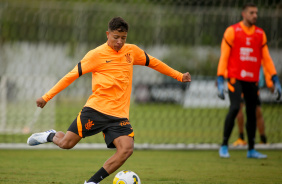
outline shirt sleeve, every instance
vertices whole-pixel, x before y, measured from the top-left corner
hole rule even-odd
[[[217,72],[217,76],[225,76],[226,74],[227,69],[228,61],[230,54],[231,49],[233,45],[234,37],[234,30],[231,26],[227,28],[224,34],[221,45],[221,55],[219,61]]]
[[[74,69],[67,74],[52,88],[44,95],[41,97],[47,102],[53,98],[53,97],[64,89],[68,86],[79,77],[78,69],[78,65],[74,67]]]
[[[267,38],[265,33],[263,33],[263,37],[262,52],[262,59],[263,63],[262,64],[265,71],[266,72],[270,75],[272,76],[277,74],[273,61],[269,53],[269,50],[267,44]]]
[[[171,77],[177,80],[182,82],[183,74],[180,72],[176,70],[175,70],[164,63],[156,58],[155,58],[151,56],[141,49],[136,46],[134,50],[135,56],[134,61],[134,65],[140,65],[147,66],[163,74]]]
[[[95,69],[97,66],[97,62],[94,61],[95,56],[93,51],[89,51],[85,56],[73,69],[60,80],[59,81],[54,87],[49,90],[46,94],[41,97],[47,102],[53,98],[56,95],[67,87],[78,78],[82,75],[88,73],[92,71],[95,71]]]
[[[268,88],[272,88],[273,86],[272,76],[267,72],[265,68],[264,62],[262,59],[262,65],[264,76],[264,80],[265,78],[266,85]]]

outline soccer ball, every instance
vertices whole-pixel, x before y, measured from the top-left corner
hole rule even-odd
[[[118,172],[115,177],[113,181],[113,184],[141,184],[141,181],[138,175],[132,171],[127,170],[123,170],[123,171]]]

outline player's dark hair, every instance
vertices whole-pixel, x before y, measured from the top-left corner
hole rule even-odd
[[[247,9],[249,7],[257,7],[256,4],[252,3],[253,2],[249,2],[245,4],[244,4],[242,8],[243,11]]]
[[[120,32],[128,32],[129,28],[128,24],[125,20],[120,17],[113,17],[115,18],[111,19],[108,25],[108,30],[110,31],[114,31],[116,30]]]

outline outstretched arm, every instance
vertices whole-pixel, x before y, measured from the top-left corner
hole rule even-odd
[[[67,74],[50,90],[44,95],[36,101],[38,107],[39,107],[43,108],[49,100],[50,100],[57,94],[63,90],[67,87],[78,78],[82,75],[86,74],[87,73],[95,71],[96,66],[97,68],[98,62],[93,62],[93,58],[96,58],[94,49],[93,51],[89,51],[84,57],[74,68],[74,69]]]
[[[191,82],[191,75],[187,72],[183,74],[176,70],[170,67],[166,64],[158,59],[151,56],[138,47],[137,46],[133,46],[135,53],[134,65],[144,65],[149,67],[163,74],[171,77],[181,82]]]
[[[189,76],[191,81],[191,75],[186,73],[185,76],[183,76],[184,74],[170,67],[166,64],[159,60],[149,55],[148,55],[150,59],[150,62],[148,66],[149,67],[163,74],[171,77],[181,82],[189,82]],[[184,79],[185,81],[182,80]]]
[[[74,81],[79,77],[79,75],[77,67],[77,65],[73,70],[64,76],[54,87],[50,89],[47,93],[37,100],[37,106],[43,108],[49,100],[50,100],[56,95],[67,87]],[[45,104],[44,102],[45,100]]]

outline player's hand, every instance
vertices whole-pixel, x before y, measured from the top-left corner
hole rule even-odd
[[[224,80],[223,76],[218,76],[217,81],[218,95],[219,98],[223,100],[225,99],[224,90]]]
[[[280,100],[282,90],[281,85],[277,76],[278,75],[274,75],[272,78],[273,84],[274,82],[275,90],[275,91],[278,95],[276,100]]]
[[[47,103],[42,97],[38,98],[36,101],[37,107],[43,108]]]
[[[191,74],[190,76],[189,72],[187,72],[183,74],[182,82],[191,82]]]

